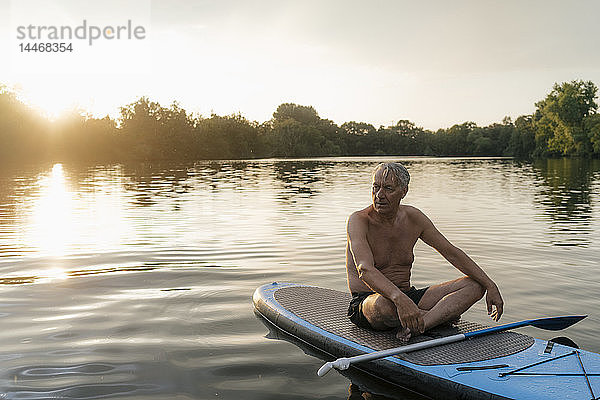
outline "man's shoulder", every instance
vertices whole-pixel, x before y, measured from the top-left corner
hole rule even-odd
[[[428,217],[419,209],[413,206],[409,205],[401,205],[401,209],[413,222],[418,223],[422,221]]]
[[[370,205],[365,208],[360,210],[354,211],[354,212],[350,214],[349,218],[366,218],[370,215],[369,214],[373,208],[371,205]]]
[[[413,216],[413,215],[417,216],[424,215],[424,213],[416,207],[415,207],[411,205],[402,204],[401,206],[400,204],[400,209],[408,215]]]
[[[357,224],[355,223],[363,224],[368,222],[372,208],[372,206],[369,206],[365,208],[360,210],[354,211],[348,218],[348,224],[352,223]]]

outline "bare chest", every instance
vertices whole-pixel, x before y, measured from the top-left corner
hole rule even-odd
[[[418,238],[418,232],[410,227],[401,225],[392,227],[386,227],[372,223],[367,233],[367,238],[374,258],[375,266],[379,269],[383,269],[390,266],[411,266],[414,260],[414,247]]]

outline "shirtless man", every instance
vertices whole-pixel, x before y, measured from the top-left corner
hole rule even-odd
[[[359,326],[379,330],[398,329],[397,337],[406,340],[440,324],[457,319],[487,292],[486,299],[488,313],[494,321],[499,321],[503,311],[503,300],[497,286],[476,263],[461,250],[449,242],[436,228],[426,215],[414,207],[399,204],[408,192],[409,172],[399,163],[382,163],[377,166],[373,174],[372,195],[372,205],[349,216],[347,227],[346,265],[349,289],[353,295],[348,312],[351,321]],[[467,276],[419,290],[410,285],[411,270],[414,259],[413,249],[418,239],[433,247],[456,268]]]

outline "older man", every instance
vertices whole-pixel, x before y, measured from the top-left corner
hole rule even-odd
[[[497,322],[503,313],[503,300],[497,286],[476,263],[461,250],[449,242],[436,228],[427,216],[415,207],[401,204],[401,200],[406,196],[410,177],[408,171],[399,163],[382,163],[376,167],[373,176],[371,205],[350,215],[347,225],[347,240],[346,263],[349,289],[353,295],[348,312],[351,321],[359,326],[379,330],[398,328],[397,338],[406,340],[442,323],[457,319],[487,292],[486,299],[488,314]],[[410,284],[411,269],[414,261],[413,249],[418,239],[433,247],[456,268],[466,276],[455,280],[419,289]]]

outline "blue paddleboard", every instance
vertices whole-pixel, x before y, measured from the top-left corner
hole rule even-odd
[[[543,399],[570,400],[596,399],[600,394],[600,355],[509,331],[496,333],[386,358],[355,364],[351,367],[380,378],[385,381],[435,399]],[[392,332],[378,332],[354,326],[345,315],[351,295],[347,293],[319,287],[289,283],[273,283],[260,286],[253,295],[254,309],[271,324],[332,358],[349,357],[402,345]],[[460,321],[433,329],[416,338],[410,339],[412,343],[478,330],[485,327],[465,321]]]

